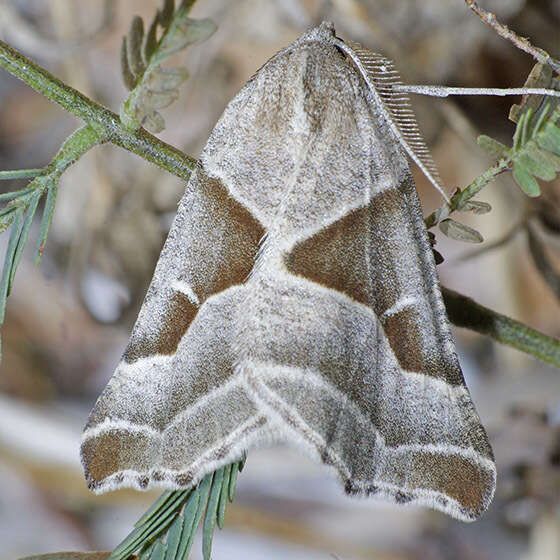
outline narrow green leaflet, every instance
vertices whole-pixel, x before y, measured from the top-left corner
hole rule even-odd
[[[144,24],[142,18],[136,15],[132,20],[130,29],[125,41],[126,43],[126,51],[128,66],[135,78],[138,79],[146,69],[146,66],[142,58],[142,47],[144,36]]]
[[[12,264],[8,288],[8,295],[10,293],[16,271],[22,256],[24,247],[26,242],[39,201],[43,192],[37,191],[33,196],[27,210],[25,218],[18,240]]]
[[[478,215],[483,215],[489,213],[492,209],[491,205],[487,203],[482,201],[472,200],[468,200],[463,204],[461,208],[457,208],[459,212],[471,212]]]
[[[137,80],[129,65],[128,58],[128,43],[126,35],[122,40],[121,47],[120,56],[121,74],[126,88],[130,90],[134,88]]]
[[[232,469],[232,465],[229,465],[223,469],[224,473],[217,511],[216,520],[218,526],[221,530],[223,528],[225,517],[225,513],[229,492],[230,475]]]
[[[228,497],[231,503],[233,501],[236,488],[237,478],[239,470],[239,463],[235,463],[232,465],[229,484],[229,488]]]
[[[439,223],[439,229],[447,236],[456,240],[472,243],[481,243],[483,239],[482,235],[477,231],[469,227],[450,218],[443,220]]]
[[[214,474],[213,472],[204,478],[199,487],[199,503],[196,511],[188,538],[186,549],[187,558],[193,543],[195,534],[206,508],[209,496],[211,491]]]
[[[202,546],[203,550],[203,556],[204,560],[209,560],[210,558],[212,542],[220,496],[222,489],[224,474],[224,468],[215,471],[208,501],[203,526],[203,542]]]
[[[525,118],[519,120],[518,126],[521,132],[519,138],[519,142],[520,146],[525,145],[531,137],[532,127],[530,126],[531,118],[533,115],[533,110],[530,108],[521,116]]]
[[[25,179],[32,179],[44,173],[45,170],[42,168],[40,169],[34,169],[12,170],[0,171],[0,180]],[[6,193],[0,194],[0,199],[8,198],[12,195],[19,196],[19,194],[15,194],[22,191],[17,191],[14,193]]]
[[[186,559],[192,546],[193,535],[196,530],[195,524],[195,520],[201,499],[200,498],[200,489],[194,489],[186,504],[183,514],[184,519],[183,530],[179,544],[177,554],[177,560]]]
[[[158,42],[157,37],[158,26],[162,20],[161,11],[159,16],[154,17],[144,37],[142,45],[142,59],[146,67],[157,47]],[[134,83],[130,86],[126,86],[130,89],[133,89],[135,84]]]
[[[167,534],[165,560],[175,560],[177,553],[184,525],[184,519],[182,515],[179,515],[175,520],[171,526]]]
[[[2,276],[0,283],[0,325],[2,324],[5,316],[6,299],[8,295],[10,282],[12,275],[12,268],[18,241],[20,236],[24,213],[22,209],[17,209],[15,213],[10,236],[4,260]]]
[[[509,156],[510,150],[508,147],[494,139],[486,135],[481,135],[477,137],[477,142],[480,147],[490,155],[497,159]]]
[[[58,182],[53,182],[49,185],[42,217],[35,256],[35,262],[38,263],[42,256],[45,247],[48,234],[52,222],[58,187]]]
[[[171,22],[173,14],[175,8],[175,4],[173,0],[164,0],[163,5],[161,9],[158,14],[162,26],[167,28]]]
[[[530,197],[535,197],[540,196],[541,192],[540,187],[537,181],[530,172],[521,163],[515,163],[513,167],[513,176],[516,182],[525,194]]]
[[[540,131],[548,116],[549,111],[551,110],[551,104],[546,104],[539,110],[537,110],[537,114],[538,118],[534,122],[532,128],[534,133]],[[527,111],[527,115],[530,115],[529,111]]]

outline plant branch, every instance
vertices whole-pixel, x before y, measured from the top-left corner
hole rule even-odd
[[[0,180],[28,179],[32,179],[44,173],[44,168],[37,168],[35,169],[28,169],[12,170],[0,171]],[[5,192],[1,196],[2,198],[6,198]]]
[[[187,181],[195,165],[196,161],[174,147],[158,139],[143,129],[131,133],[123,126],[118,115],[62,82],[46,70],[0,40],[0,66],[72,114],[83,120],[93,128],[102,142],[110,142],[132,152]]]
[[[531,55],[536,60],[541,63],[549,65],[556,73],[560,73],[560,62],[551,57],[547,52],[533,45],[525,38],[521,37],[507,27],[506,25],[499,22],[494,14],[478,6],[476,0],[465,0],[468,7],[485,23],[491,27],[502,37],[511,42],[518,48]]]
[[[560,368],[560,340],[546,335],[515,320],[480,305],[470,298],[443,287],[442,292],[445,304],[450,320],[454,325],[470,329],[490,337],[499,342],[510,346],[555,366]]]
[[[509,170],[511,163],[510,158],[502,158],[497,163],[475,179],[472,183],[462,190],[458,189],[452,197],[449,204],[445,204],[425,218],[426,227],[429,229],[434,226],[442,220],[446,218],[453,212],[462,208],[468,200],[472,198],[499,175]]]

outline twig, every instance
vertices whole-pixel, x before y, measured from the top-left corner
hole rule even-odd
[[[490,337],[499,342],[510,346],[560,368],[560,340],[542,333],[522,323],[482,306],[471,299],[446,288],[442,287],[442,292],[447,311],[451,322],[457,326],[470,329]]]
[[[551,57],[547,52],[533,45],[525,38],[521,37],[507,27],[506,25],[499,22],[494,14],[479,7],[475,0],[465,0],[466,4],[473,12],[477,14],[482,21],[491,27],[502,37],[510,41],[518,48],[529,54],[539,62],[550,65],[556,73],[560,73],[560,62]]]
[[[0,66],[29,85],[34,89],[90,125],[96,131],[102,142],[110,142],[136,154],[181,178],[187,180],[197,161],[174,147],[160,140],[143,129],[131,133],[121,124],[119,116],[62,82],[47,71],[0,40]]]
[[[511,162],[508,158],[502,158],[493,166],[479,176],[463,190],[459,190],[451,197],[450,204],[445,204],[425,218],[426,227],[429,229],[434,226],[442,220],[448,217],[454,211],[461,208],[466,202],[472,198],[489,183],[495,179],[499,175],[509,170]]]

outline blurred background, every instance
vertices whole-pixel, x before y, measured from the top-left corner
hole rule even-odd
[[[87,415],[120,358],[185,184],[177,178],[114,146],[93,149],[62,177],[51,233],[40,267],[32,263],[33,249],[27,248],[10,297],[3,332],[3,359],[0,369],[0,560],[60,550],[110,550],[120,541],[158,494],[121,491],[97,497],[87,491],[79,461],[79,439]],[[325,470],[287,448],[252,452],[239,479],[237,497],[227,511],[225,529],[214,536],[215,559],[462,560],[509,559],[544,560],[560,558],[560,372],[470,331],[454,329],[466,380],[496,453],[499,479],[495,500],[486,515],[475,524],[464,524],[432,511],[379,504],[373,500],[349,498]],[[269,57],[325,18],[334,21],[338,36],[352,39],[395,60],[405,82],[487,87],[520,87],[534,62],[494,33],[456,0],[197,0],[192,17],[211,17],[219,29],[208,41],[193,46],[169,63],[188,66],[190,75],[177,102],[163,112],[168,127],[158,136],[196,158],[227,102]],[[541,199],[528,200],[507,174],[481,192],[480,199],[491,203],[493,211],[485,216],[463,215],[459,218],[482,232],[486,244],[506,239],[500,246],[472,256],[473,247],[435,234],[445,261],[438,269],[443,284],[550,335],[560,336],[560,182],[545,183]],[[159,1],[0,0],[0,37],[72,86],[115,111],[127,94],[119,70],[119,45],[135,13],[150,21]],[[412,103],[447,188],[465,186],[494,162],[476,146],[476,136],[482,132],[510,145],[514,124],[507,119],[509,108],[518,98],[458,98],[447,100],[415,97]],[[1,69],[0,74],[0,170],[46,166],[65,138],[82,124]],[[560,57],[560,3],[556,0],[488,0],[480,3],[519,33],[555,56]],[[442,203],[436,191],[414,170],[426,215]],[[24,187],[24,181],[0,183],[2,192]],[[533,242],[529,247],[526,224],[530,224]],[[2,255],[8,235],[0,236]],[[191,558],[201,558],[197,545]]]

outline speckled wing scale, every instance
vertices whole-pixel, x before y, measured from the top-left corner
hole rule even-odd
[[[213,131],[187,187],[123,358],[91,413],[83,436],[82,457],[89,487],[98,493],[126,486],[141,489],[157,486],[175,489],[193,486],[207,473],[236,460],[251,449],[283,442],[299,447],[335,470],[348,493],[378,496],[394,502],[427,505],[463,520],[474,520],[489,504],[495,487],[495,468],[491,448],[465,385],[452,340],[416,191],[403,148],[414,140],[392,110],[387,92],[382,97],[352,57],[352,48],[336,37],[332,25],[324,23],[273,57],[231,101]]]

